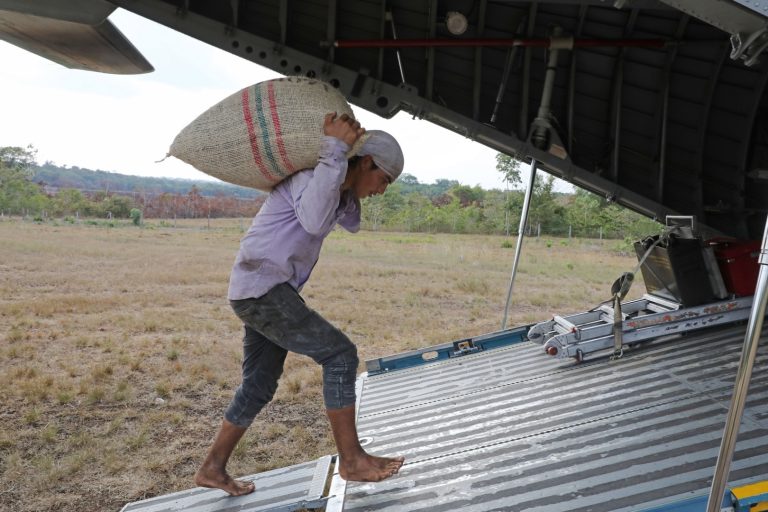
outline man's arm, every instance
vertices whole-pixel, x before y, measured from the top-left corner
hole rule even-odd
[[[365,131],[358,123],[344,114],[338,118],[335,114],[328,114],[324,121],[324,136],[322,141],[318,163],[310,177],[299,176],[291,180],[290,186],[298,219],[304,229],[310,234],[317,235],[324,233],[334,220],[334,215],[338,207],[341,195],[341,187],[346,177],[347,167],[346,153],[349,149]]]
[[[290,189],[294,202],[296,214],[301,225],[309,234],[316,235],[323,233],[334,219],[335,212],[338,207],[341,195],[340,189],[346,176],[347,165],[346,152],[349,148],[347,144],[333,137],[326,136],[323,139],[318,163],[313,173],[301,173],[290,180]]]

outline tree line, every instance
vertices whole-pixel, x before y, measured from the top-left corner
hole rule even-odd
[[[96,192],[100,191],[125,195],[142,194],[158,195],[164,193],[179,195],[185,195],[193,184],[203,196],[210,196],[222,195],[244,199],[252,199],[264,193],[257,190],[222,182],[158,177],[149,177],[135,176],[97,170],[84,169],[77,166],[60,166],[48,161],[41,165],[33,165],[30,170],[32,181],[39,183],[43,183],[50,189],[56,190],[66,188],[89,192]]]
[[[147,219],[250,217],[257,213],[266,195],[253,190],[250,197],[205,188],[206,183],[185,183],[186,190],[152,188],[133,181],[133,191],[117,192],[114,184],[124,179],[117,173],[111,187],[80,188],[61,185],[73,183],[72,175],[94,187],[95,182],[104,185],[104,172],[76,168],[76,174],[67,173],[70,169],[59,168],[59,174],[50,174],[58,167],[48,161],[43,167],[36,165],[34,148],[0,147],[0,213],[41,218],[54,217],[136,218],[138,214]],[[454,180],[439,179],[433,184],[420,183],[415,176],[405,173],[381,195],[363,201],[363,228],[373,230],[491,234],[517,234],[524,197],[520,180],[519,161],[507,155],[498,154],[496,168],[502,175],[507,189],[486,190],[478,186],[464,185]],[[526,232],[533,235],[617,238],[636,238],[659,232],[659,225],[647,218],[609,202],[582,189],[570,195],[554,191],[554,178],[540,173],[535,182]],[[154,178],[128,177],[140,180],[158,180]]]
[[[520,162],[509,155],[498,153],[496,169],[501,173],[507,189],[485,190],[478,186],[472,187],[448,180],[438,180],[435,186],[419,184],[415,177],[405,173],[381,195],[367,199],[363,211],[363,224],[367,229],[378,230],[517,235],[525,193],[521,189]],[[574,195],[554,192],[554,176],[538,173],[535,179],[528,220],[524,229],[531,235],[571,236],[593,238],[638,238],[659,232],[660,225],[652,220],[582,189],[577,189]]]
[[[135,209],[145,218],[188,218],[251,217],[257,213],[266,196],[262,192],[232,185],[197,181],[138,177],[77,168],[63,168],[49,162],[39,167],[35,161],[36,150],[30,146],[26,148],[16,147],[0,147],[0,213],[7,215],[19,215],[37,218],[55,217],[114,218],[118,219],[135,218]]]

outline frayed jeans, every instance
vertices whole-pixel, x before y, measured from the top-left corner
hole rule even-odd
[[[282,372],[285,359],[288,351],[308,356],[323,367],[323,395],[326,409],[337,409],[355,405],[355,383],[358,361],[356,346],[343,333],[307,306],[295,290],[289,284],[279,284],[262,297],[230,301],[235,312],[245,325],[244,348],[244,357],[242,365],[242,381],[225,413],[225,420],[239,427],[248,427],[262,408],[272,399]]]

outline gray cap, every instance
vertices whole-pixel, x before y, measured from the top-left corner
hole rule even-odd
[[[403,171],[404,163],[404,157],[400,146],[393,136],[381,130],[367,130],[365,133],[368,137],[357,153],[360,156],[370,155],[377,167],[381,169],[386,173],[395,181]]]

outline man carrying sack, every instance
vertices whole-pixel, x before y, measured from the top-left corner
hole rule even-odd
[[[226,465],[233,450],[257,414],[274,396],[288,351],[308,356],[323,366],[323,397],[340,459],[339,472],[343,479],[357,481],[380,481],[397,473],[403,464],[404,457],[386,458],[369,455],[360,445],[355,424],[355,383],[358,361],[356,346],[343,333],[306,305],[298,293],[308,279],[317,260],[324,240],[337,224],[351,232],[359,231],[361,214],[360,199],[382,193],[402,173],[404,161],[400,146],[392,136],[383,131],[369,131],[357,155],[347,160],[346,153],[366,131],[345,113],[338,117],[335,113],[325,116],[322,145],[316,167],[295,173],[274,187],[243,239],[231,274],[228,297],[234,310],[245,326],[242,381],[224,415],[222,425],[195,479],[196,485],[221,489],[232,495],[243,495],[254,491],[254,483],[234,480],[226,471]]]

